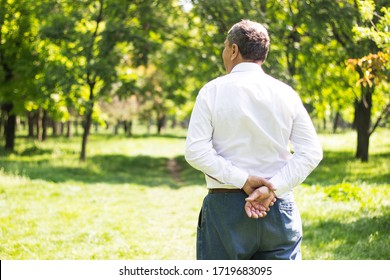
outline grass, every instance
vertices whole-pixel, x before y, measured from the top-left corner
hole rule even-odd
[[[382,130],[371,137],[371,158],[367,164],[354,159],[355,143],[356,136],[354,132],[332,135],[321,135],[321,141],[325,152],[323,160],[318,167],[305,182],[304,186],[296,189],[296,198],[301,209],[304,226],[304,234],[303,251],[305,259],[390,259],[390,138],[390,130]]]
[[[194,259],[197,217],[202,200],[206,192],[203,175],[189,167],[183,156],[185,131],[165,136],[139,136],[131,138],[121,136],[91,135],[88,148],[88,160],[84,164],[78,161],[80,139],[51,138],[45,143],[35,142],[21,137],[17,139],[16,153],[6,154],[0,150],[0,259],[127,259],[131,260],[170,259]],[[390,174],[389,170],[390,140],[390,130],[381,129],[371,137],[371,158],[369,163],[361,163],[353,158],[356,137],[354,132],[331,135],[321,135],[325,156],[319,167],[310,175],[302,186],[295,189],[295,196],[302,215],[304,229],[303,252],[304,259],[390,259]]]

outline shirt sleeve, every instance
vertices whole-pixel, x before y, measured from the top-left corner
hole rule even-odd
[[[269,181],[276,187],[275,195],[278,197],[292,190],[296,186],[302,183],[306,178],[314,169],[322,159],[323,155],[322,148],[310,117],[303,105],[300,99],[296,107],[297,113],[293,121],[293,125],[290,140],[293,152],[292,156],[286,163]]]
[[[235,166],[229,161],[219,155],[213,147],[212,137],[213,133],[213,130],[211,110],[206,94],[207,90],[206,88],[202,88],[197,97],[191,116],[186,140],[185,159],[192,167],[201,171],[211,178],[222,184],[232,185],[238,188],[242,188],[247,180],[248,176],[246,172]]]

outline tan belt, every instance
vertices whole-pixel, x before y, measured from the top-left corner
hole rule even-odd
[[[218,188],[211,188],[208,193],[210,194],[217,193],[246,193],[241,189],[234,189]]]

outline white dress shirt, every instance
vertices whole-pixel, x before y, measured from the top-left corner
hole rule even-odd
[[[318,165],[322,158],[322,149],[311,120],[298,95],[291,87],[265,74],[259,65],[255,63],[240,63],[234,67],[231,73],[213,80],[208,83],[200,90],[191,116],[186,143],[185,157],[188,163],[205,174],[207,188],[242,188],[250,174],[268,179],[277,189],[276,194],[278,198],[288,194],[296,186],[303,182],[313,169]]]

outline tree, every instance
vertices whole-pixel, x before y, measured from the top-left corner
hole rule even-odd
[[[345,52],[341,52],[334,39],[329,32],[330,28],[326,25],[329,21],[327,9],[332,9],[339,13],[340,9],[335,1],[322,1],[314,3],[307,1],[288,0],[268,1],[243,1],[239,0],[233,1],[219,0],[221,1],[193,1],[195,12],[202,18],[201,22],[207,28],[208,23],[216,27],[213,33],[209,31],[202,38],[206,45],[207,41],[214,43],[214,48],[210,49],[211,54],[219,59],[223,47],[222,43],[230,26],[241,19],[247,18],[262,22],[268,29],[271,40],[271,50],[263,67],[266,72],[293,86],[298,91],[311,114],[316,114],[318,118],[325,119],[330,102],[335,103],[347,96],[340,96],[339,91],[352,93],[346,89],[350,86],[340,76],[346,73],[344,65],[338,65],[345,62]],[[213,65],[214,73],[224,73],[221,67],[217,68]],[[340,110],[346,106],[346,102],[340,102]]]
[[[132,75],[131,70],[143,65],[147,67],[150,62],[150,56],[158,50],[161,43],[164,32],[169,32],[167,20],[172,9],[172,0],[159,1],[131,1],[113,0],[109,1],[101,0],[89,0],[76,4],[69,0],[46,4],[50,11],[50,16],[42,20],[43,24],[41,31],[44,38],[49,40],[56,55],[54,61],[64,66],[73,77],[74,82],[70,91],[78,102],[78,110],[84,117],[83,125],[84,129],[80,158],[85,161],[87,141],[90,131],[95,106],[100,99],[108,96],[119,95],[124,98],[133,94],[140,89],[135,86],[135,81],[139,78]]]
[[[364,162],[368,161],[369,155],[369,141],[370,137],[383,118],[384,120],[389,114],[390,103],[388,98],[383,110],[373,126],[371,120],[373,101],[373,95],[378,85],[383,81],[388,79],[390,67],[390,8],[382,7],[381,9],[382,15],[375,11],[375,4],[372,0],[359,1],[359,9],[362,19],[362,23],[367,23],[371,26],[363,26],[355,25],[354,30],[357,40],[369,39],[375,42],[378,48],[382,50],[375,53],[370,53],[360,58],[348,60],[348,67],[359,74],[357,85],[361,87],[361,94],[355,97],[355,123],[357,131],[357,143],[356,158],[360,159]]]
[[[299,93],[309,112],[316,115],[314,119],[322,119],[325,127],[327,118],[333,117],[335,130],[337,121],[343,113],[350,117],[351,106],[355,106],[355,124],[359,123],[356,127],[358,134],[358,151],[366,148],[366,152],[358,152],[356,156],[368,159],[368,137],[373,130],[366,129],[370,126],[371,111],[377,111],[380,104],[372,103],[372,95],[375,87],[365,87],[363,83],[359,83],[361,94],[356,93],[354,73],[346,71],[347,59],[353,57],[362,57],[370,53],[378,53],[381,47],[376,41],[389,42],[387,8],[380,9],[385,5],[387,1],[377,1],[377,10],[371,8],[372,21],[376,25],[365,29],[360,28],[360,33],[365,34],[364,39],[357,43],[354,39],[354,25],[361,21],[358,1],[352,0],[342,0],[338,1],[328,0],[308,1],[288,0],[266,1],[246,1],[236,0],[202,1],[192,1],[195,13],[201,17],[205,27],[208,23],[216,26],[217,31],[213,33],[215,41],[223,41],[228,28],[234,23],[243,18],[247,18],[262,22],[268,28],[271,39],[271,51],[263,68],[270,74],[292,85]],[[383,113],[379,115],[379,120],[387,118],[384,112],[388,112],[387,101]],[[372,65],[360,72],[361,76],[357,79],[363,79],[367,69],[375,69]],[[386,51],[382,48],[381,60],[386,59]],[[378,69],[370,74],[376,73],[376,79],[389,75],[378,75]],[[377,60],[376,68],[386,69],[386,63],[380,67]],[[202,41],[209,40],[208,36],[203,36]],[[349,100],[355,100],[354,104]],[[381,10],[383,15],[379,16]],[[376,99],[385,99],[381,97]]]
[[[121,98],[121,97],[117,95],[113,95],[106,100],[99,101],[99,105],[104,115],[104,120],[106,121],[107,127],[114,122],[114,134],[117,134],[120,126],[123,125],[126,133],[129,135],[132,135],[132,127],[133,121],[139,110],[139,105],[137,99],[135,95],[130,96]]]
[[[13,151],[15,146],[16,124],[17,115],[24,112],[24,103],[34,98],[38,92],[35,83],[35,76],[40,70],[41,65],[37,49],[37,35],[38,31],[36,18],[34,16],[34,12],[37,4],[29,1],[0,0],[0,104],[5,116],[5,126],[4,130],[5,138],[5,149],[9,151]]]

